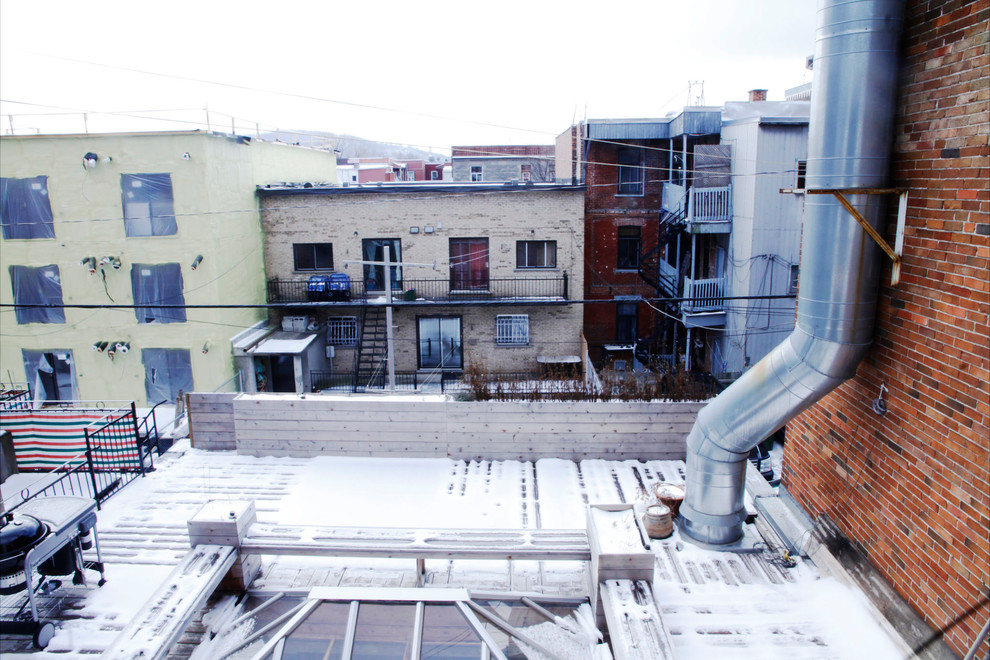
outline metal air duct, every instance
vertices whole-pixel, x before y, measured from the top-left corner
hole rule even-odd
[[[699,541],[721,545],[737,541],[743,534],[745,466],[749,450],[851,376],[872,342],[881,260],[878,246],[832,195],[807,195],[803,230],[801,272],[796,328],[791,335],[702,410],[688,438],[685,500],[680,510],[683,532]],[[822,0],[819,9],[806,181],[808,189],[882,188],[886,183],[895,111],[900,36],[903,20],[903,0]],[[882,220],[880,197],[874,196],[867,205],[865,195],[846,195],[875,228]]]

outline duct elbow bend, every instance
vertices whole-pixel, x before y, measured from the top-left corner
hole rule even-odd
[[[847,379],[853,376],[869,345],[838,342],[816,337],[799,327],[787,339],[750,370],[701,410],[687,441],[685,499],[681,512],[685,534],[697,540],[715,545],[723,545],[738,540],[743,534],[742,524],[746,517],[744,504],[746,463],[749,451],[763,440]]]

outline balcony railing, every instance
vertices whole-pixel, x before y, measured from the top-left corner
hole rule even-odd
[[[662,205],[664,210],[671,213],[676,213],[681,210],[687,205],[687,213],[685,220],[688,224],[723,223],[732,221],[732,207],[731,186],[704,188],[693,187],[687,190],[682,186],[666,182],[663,187],[663,198]]]
[[[560,277],[506,278],[493,278],[481,283],[473,283],[470,289],[453,288],[451,280],[402,279],[401,289],[393,289],[393,299],[397,302],[410,301],[444,302],[497,300],[502,301],[516,300],[524,302],[568,299],[568,276],[566,272]],[[367,290],[365,281],[352,281],[348,295],[336,291],[326,292],[310,292],[308,280],[280,280],[276,278],[268,281],[267,292],[269,303],[335,302],[356,302],[363,303],[369,300],[383,298],[386,293],[381,290]]]
[[[681,306],[682,312],[690,313],[723,311],[724,307],[724,296],[726,278],[698,279],[684,278],[684,301]]]
[[[687,221],[691,223],[718,222],[730,222],[732,218],[731,185],[723,187],[703,188],[692,188],[689,192]]]

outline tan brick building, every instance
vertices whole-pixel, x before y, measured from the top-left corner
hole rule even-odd
[[[582,305],[573,303],[583,289],[583,187],[546,184],[514,185],[441,184],[355,187],[259,188],[265,237],[265,259],[273,321],[296,314],[311,317],[310,329],[325,331],[332,358],[321,371],[332,372],[335,387],[342,388],[348,376],[358,373],[369,383],[386,373],[384,334],[385,282],[390,280],[393,299],[394,369],[404,378],[428,379],[441,373],[458,373],[475,364],[494,372],[537,372],[542,365],[581,356]],[[344,275],[350,284],[346,294],[335,287]],[[386,248],[396,266],[388,269],[382,264]],[[334,279],[329,292],[319,290],[326,278]],[[321,376],[310,387],[320,389]]]
[[[782,482],[813,517],[827,516],[852,544],[845,550],[864,558],[924,620],[930,630],[911,642],[920,653],[942,638],[960,658],[967,653],[990,615],[990,330],[990,188],[990,117],[988,113],[990,2],[944,2],[913,0],[907,3],[892,172],[893,185],[910,190],[900,285],[890,287],[889,260],[881,280],[875,344],[855,376],[789,425]],[[879,415],[871,403],[882,395],[888,411]],[[884,598],[883,611],[896,612],[895,598]],[[975,657],[985,657],[990,646],[984,641]],[[892,213],[888,235],[892,235],[895,219]]]

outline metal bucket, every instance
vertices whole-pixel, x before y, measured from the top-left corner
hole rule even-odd
[[[667,538],[672,534],[673,530],[672,514],[671,510],[668,506],[661,504],[654,504],[647,507],[643,519],[644,525],[650,538],[657,539]]]

